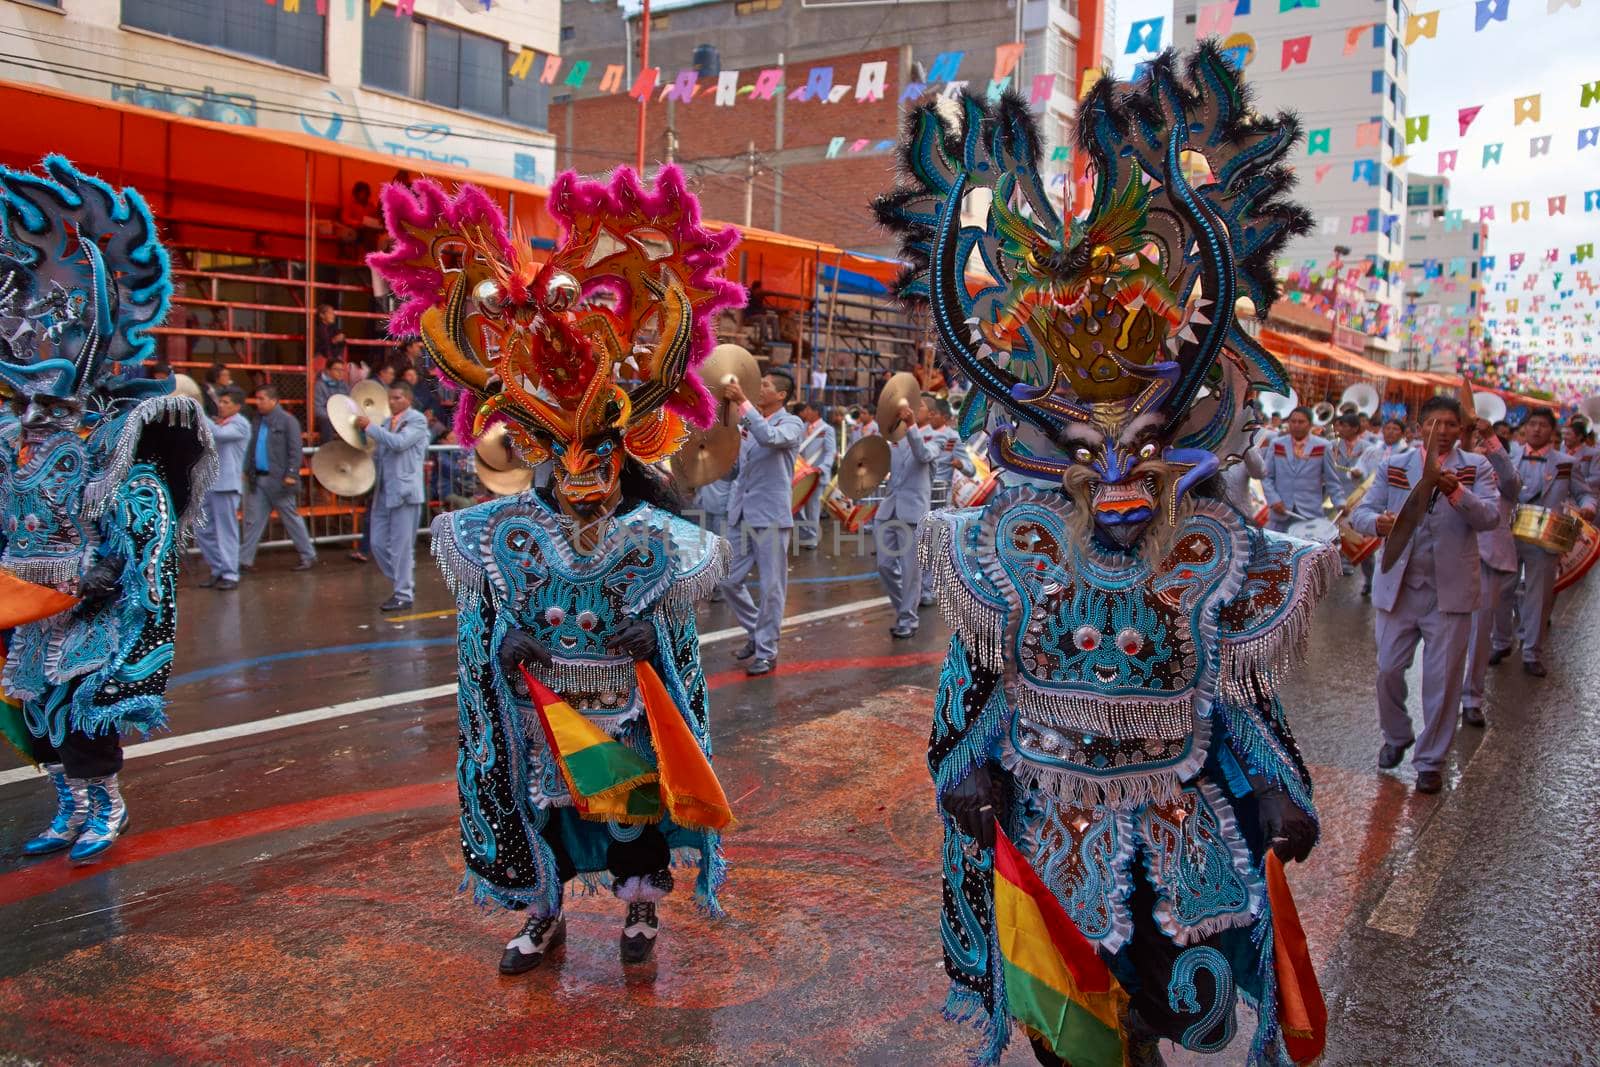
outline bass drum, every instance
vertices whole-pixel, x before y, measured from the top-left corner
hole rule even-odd
[[[957,508],[981,507],[994,493],[999,485],[999,471],[994,471],[982,479],[957,473],[952,482],[950,496],[950,506]]]
[[[797,459],[792,481],[791,504],[791,515],[798,515],[814,495],[821,490],[821,470],[802,459]]]
[[[1581,580],[1600,558],[1600,527],[1575,515],[1580,525],[1578,536],[1574,546],[1562,555],[1558,567],[1554,588],[1557,593]]]

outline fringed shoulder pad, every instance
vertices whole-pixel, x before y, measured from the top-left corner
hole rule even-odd
[[[1264,697],[1275,693],[1284,677],[1302,663],[1309,639],[1311,618],[1318,603],[1325,596],[1340,568],[1338,546],[1311,542],[1273,532],[1262,532],[1257,539],[1241,590],[1221,608],[1219,629],[1222,644],[1221,687],[1226,699],[1246,707],[1256,703],[1258,685]]]
[[[188,396],[171,393],[149,397],[105,412],[88,439],[88,448],[95,462],[83,495],[85,518],[92,521],[105,513],[136,460],[155,461],[184,526],[199,518],[205,496],[217,476],[218,465],[210,427],[198,402]]]
[[[932,573],[935,592],[943,617],[953,632],[961,637],[968,655],[982,668],[996,673],[1003,668],[1003,638],[1010,607],[1006,595],[982,564],[985,533],[990,528],[984,519],[991,504],[985,507],[938,510],[926,515],[918,526],[918,551],[921,568]]]

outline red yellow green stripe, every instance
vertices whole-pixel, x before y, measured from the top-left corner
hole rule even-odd
[[[588,818],[650,823],[660,819],[661,803],[655,768],[630,748],[613,739],[524,669],[523,673],[549,747],[557,761],[579,813]]]
[[[1007,1006],[1011,1016],[1046,1043],[1054,1053],[1078,1067],[1123,1067],[1126,1049],[1120,1021],[1129,1000],[1093,946],[1074,925],[1028,863],[997,825],[994,870],[994,904],[995,926],[1004,963]]]

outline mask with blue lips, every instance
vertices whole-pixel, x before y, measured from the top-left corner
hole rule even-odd
[[[1245,328],[1243,318],[1267,308],[1278,294],[1271,259],[1289,238],[1310,228],[1306,211],[1278,198],[1293,182],[1283,162],[1300,134],[1293,116],[1262,117],[1251,110],[1240,79],[1216,48],[1203,44],[1182,64],[1169,52],[1133,84],[1102,78],[1079,109],[1079,149],[1091,160],[1094,201],[1083,217],[1062,219],[1042,173],[1037,123],[1024,101],[1008,95],[996,104],[969,95],[952,119],[948,103],[924,105],[913,113],[901,158],[910,181],[877,202],[879,220],[902,236],[902,252],[912,263],[900,284],[901,297],[928,302],[942,353],[976,390],[962,418],[963,436],[988,427],[992,459],[1011,471],[1059,485],[1074,502],[1078,536],[1112,552],[1147,552],[1161,527],[1174,528],[1185,496],[1242,453],[1257,415],[1253,399],[1258,391],[1288,392],[1284,370]]]

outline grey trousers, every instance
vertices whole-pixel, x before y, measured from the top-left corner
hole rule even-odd
[[[798,541],[802,546],[815,545],[820,542],[820,518],[823,493],[827,486],[827,482],[823,481],[802,508],[797,517],[796,534]]]
[[[394,595],[401,600],[414,600],[414,553],[423,504],[407,504],[389,507],[374,502],[370,514],[371,545],[373,557],[381,573],[392,582]]]
[[[1510,649],[1514,633],[1514,609],[1518,574],[1514,571],[1500,571],[1480,562],[1482,585],[1480,606],[1475,613],[1467,659],[1467,665],[1461,704],[1468,707],[1482,708],[1489,656],[1494,652]]]
[[[1393,610],[1376,612],[1378,719],[1385,743],[1405,746],[1415,738],[1417,743],[1412,762],[1418,771],[1439,770],[1457,730],[1465,664],[1473,617],[1469,612],[1450,613],[1438,611],[1436,591],[1430,586],[1419,588],[1402,586]],[[1408,689],[1405,676],[1415,657],[1418,643],[1423,643],[1422,688],[1423,730],[1416,736],[1407,709]]]
[[[873,531],[878,561],[878,575],[896,613],[896,625],[915,630],[919,624],[918,606],[922,591],[922,571],[916,553],[916,525],[896,518],[875,522]]]
[[[271,511],[276,509],[288,535],[302,560],[309,561],[315,560],[317,555],[303,518],[298,511],[298,485],[291,486],[263,477],[258,479],[246,503],[244,540],[239,559],[242,566],[253,565],[260,541],[266,529]]]
[[[1523,588],[1518,604],[1519,634],[1522,644],[1522,655],[1524,662],[1540,661],[1547,620],[1554,601],[1554,585],[1560,557],[1534,546],[1518,542],[1517,549],[1522,566]]]
[[[205,524],[196,529],[196,541],[213,577],[224,580],[237,581],[239,576],[240,540],[239,503],[241,494],[236,491],[213,491],[207,493],[204,502]]]
[[[728,572],[720,587],[739,624],[747,633],[754,646],[756,658],[775,660],[785,607],[788,577],[788,554],[792,530],[773,527],[751,527],[742,525],[729,531],[732,553]],[[744,585],[753,568],[758,572],[760,587],[759,606]]]

